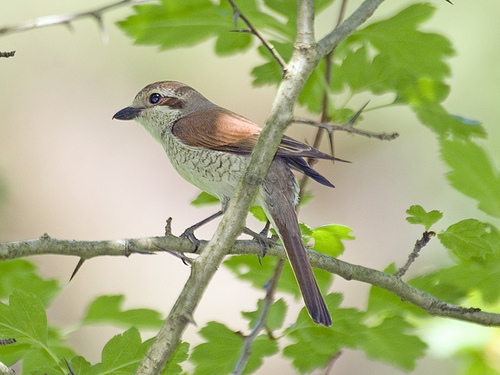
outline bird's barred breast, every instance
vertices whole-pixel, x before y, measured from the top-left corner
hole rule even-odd
[[[246,156],[233,154],[204,148],[188,146],[170,133],[165,134],[166,139],[165,150],[171,163],[178,173],[187,181],[201,189],[221,199],[232,197],[238,182],[242,176],[248,164],[249,158]]]

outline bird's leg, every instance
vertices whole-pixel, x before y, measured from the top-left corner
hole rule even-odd
[[[198,250],[200,243],[200,241],[195,237],[194,232],[197,229],[215,219],[223,214],[223,210],[220,210],[214,214],[189,227],[179,236],[182,238],[186,238],[190,240],[195,246],[195,248],[194,253]]]

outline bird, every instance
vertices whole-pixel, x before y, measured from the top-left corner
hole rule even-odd
[[[131,105],[120,110],[112,118],[120,120],[136,120],[163,147],[174,169],[186,180],[200,189],[220,199],[221,211],[200,223],[208,221],[224,211],[249,163],[249,158],[262,128],[248,119],[213,103],[193,88],[183,83],[175,81],[159,81],[146,86],[136,95]],[[261,206],[281,239],[299,286],[307,310],[314,323],[331,327],[332,319],[313,273],[302,239],[295,209],[298,199],[298,185],[291,169],[297,170],[328,187],[334,187],[328,180],[310,167],[304,158],[335,160],[335,158],[288,136],[283,137],[265,178],[256,195],[255,203]]]

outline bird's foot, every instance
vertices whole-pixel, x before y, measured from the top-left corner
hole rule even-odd
[[[258,242],[262,249],[262,253],[259,254],[259,258],[264,257],[269,249],[269,245],[277,245],[277,236],[273,236],[268,239],[267,235],[269,231],[270,223],[267,221],[266,225],[262,231],[258,233],[254,232],[248,228],[245,228],[244,232],[249,235],[253,237],[253,240]]]
[[[192,227],[188,227],[180,236],[182,238],[186,238],[190,240],[193,244],[195,248],[194,249],[195,254],[198,250],[201,242],[196,237],[194,234],[194,229],[196,229]]]

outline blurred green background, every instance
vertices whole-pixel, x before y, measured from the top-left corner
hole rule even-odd
[[[86,18],[73,23],[73,33],[63,25],[4,36],[0,40],[0,51],[17,50],[14,58],[0,59],[0,178],[5,195],[0,210],[0,242],[34,238],[46,233],[55,238],[93,240],[162,235],[166,218],[173,216],[173,233],[180,234],[188,226],[212,213],[216,208],[194,208],[188,204],[199,192],[175,173],[162,150],[138,124],[111,121],[112,114],[130,103],[137,92],[148,83],[160,80],[180,80],[194,87],[214,102],[263,124],[274,97],[275,88],[252,88],[249,72],[260,60],[255,52],[221,59],[213,54],[213,40],[192,48],[161,52],[155,47],[135,46],[113,23],[132,13],[127,7],[105,13],[104,22],[110,37],[109,45],[102,43],[95,21]],[[357,125],[367,130],[400,133],[400,137],[391,143],[343,134],[336,134],[337,155],[353,164],[320,163],[316,168],[336,185],[334,191],[316,184],[311,186],[315,199],[300,211],[300,219],[313,226],[336,222],[352,227],[357,240],[348,242],[342,259],[380,270],[390,263],[403,264],[422,228],[407,224],[405,211],[411,204],[421,204],[426,210],[439,209],[445,213],[441,228],[467,217],[491,220],[475,208],[475,203],[449,187],[444,177],[446,168],[439,158],[438,145],[432,133],[420,124],[410,110],[398,107],[367,113]],[[453,74],[448,81],[453,91],[444,106],[452,113],[484,122],[490,138],[486,141],[494,159],[500,160],[500,131],[497,124],[500,113],[500,50],[498,46],[500,3],[496,0],[473,1],[456,0],[452,7],[443,0],[435,0],[436,16],[425,25],[427,30],[441,33],[451,39],[458,54],[450,60]],[[106,257],[88,261],[49,310],[49,319],[56,324],[70,324],[77,317],[81,317],[88,302],[97,294],[127,293],[127,308],[142,306],[155,308],[165,312],[172,306],[189,272],[178,260],[168,255],[134,256],[127,259]],[[234,276],[222,268],[216,275],[199,307],[195,318],[199,326],[213,319],[231,320],[235,329],[242,328],[239,311],[252,309],[260,293],[244,284],[231,282]],[[95,0],[2,0],[0,4],[0,27],[47,15],[88,10],[109,3]],[[440,320],[438,329],[427,335],[432,338],[431,354],[419,364],[415,374],[453,373],[453,361],[441,359],[451,344],[460,340],[446,332],[467,332],[468,339],[491,334],[491,330]],[[346,351],[335,365],[335,373],[400,374],[400,370],[365,358],[362,352]],[[119,329],[88,326],[72,334],[72,344],[92,360],[97,360],[104,343]],[[36,260],[45,275],[67,281],[78,259],[43,255]],[[345,294],[344,306],[364,307],[368,285],[336,279],[333,289]],[[413,274],[448,261],[437,240],[432,241],[412,269]],[[321,37],[335,23],[339,4],[335,4],[317,19],[317,36]],[[295,373],[274,357],[258,373]],[[286,132],[295,138],[312,142],[314,129],[296,125]],[[379,19],[400,9],[401,3],[386,1],[373,18]],[[199,238],[209,238],[215,227],[216,223],[199,230]],[[187,332],[188,340],[200,341],[191,327]],[[347,15],[361,2],[350,1]],[[298,310],[302,305],[299,301],[292,309]],[[299,107],[296,114],[307,116]]]

